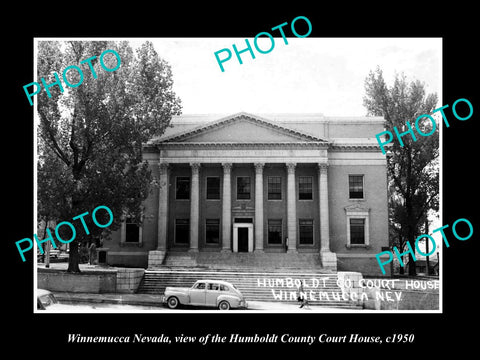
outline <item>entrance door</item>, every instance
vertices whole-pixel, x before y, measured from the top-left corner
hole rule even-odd
[[[253,229],[254,227],[252,223],[233,223],[233,233],[232,252],[254,252],[253,239]]]
[[[248,245],[249,241],[248,232],[249,229],[246,227],[239,227],[238,230],[238,252],[248,252]]]

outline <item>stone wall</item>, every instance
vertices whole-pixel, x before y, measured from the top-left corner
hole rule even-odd
[[[58,292],[91,293],[135,293],[139,285],[144,273],[144,269],[132,268],[121,268],[99,269],[84,271],[79,274],[69,273],[63,270],[38,268],[37,277],[37,287],[43,289]]]
[[[439,280],[429,278],[423,279],[416,279],[368,278],[363,278],[362,274],[357,272],[338,272],[339,283],[343,284],[342,291],[346,292],[357,304],[368,310],[440,310],[440,296],[439,292],[440,284]]]
[[[47,269],[38,269],[37,276],[37,287],[40,288],[52,291],[82,293],[107,293],[116,291],[116,271],[109,270],[101,271],[85,271],[79,274],[69,273],[63,270]]]
[[[144,273],[144,269],[132,268],[117,268],[116,289],[116,293],[135,293],[143,277]]]

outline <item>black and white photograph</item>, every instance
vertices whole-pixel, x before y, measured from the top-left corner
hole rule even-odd
[[[251,42],[242,38],[104,39],[36,39],[38,76],[31,88],[43,88],[37,95],[37,235],[38,239],[37,262],[38,310],[75,311],[190,310],[222,310],[300,312],[440,310],[441,268],[439,238],[427,237],[411,243],[407,241],[439,226],[439,120],[429,115],[440,106],[442,75],[441,38],[278,38],[266,35]],[[241,60],[222,63],[210,54],[223,46]],[[306,55],[300,64],[293,60],[300,51]],[[404,119],[412,119],[410,134]],[[308,18],[298,18],[306,25],[312,26]],[[257,51],[273,47],[267,55]],[[55,75],[65,68],[58,83]]]
[[[250,22],[240,16],[203,18],[174,27],[172,18],[149,31],[115,26],[83,31],[37,30],[25,33],[16,45],[24,54],[12,70],[17,116],[11,118],[9,136],[21,141],[7,150],[5,167],[18,169],[4,190],[20,195],[12,204],[7,236],[8,256],[15,269],[7,286],[25,323],[52,336],[60,348],[87,350],[99,346],[119,351],[130,346],[161,351],[199,349],[204,353],[227,346],[246,351],[250,346],[280,350],[290,347],[313,354],[324,349],[424,350],[427,354],[432,341],[466,341],[474,336],[459,325],[474,307],[474,260],[478,230],[475,193],[475,131],[477,95],[471,88],[475,78],[469,45],[470,32],[449,28],[422,30],[383,28],[397,24],[373,17],[368,29],[351,22],[349,30],[330,28],[319,13],[305,10],[252,15]]]

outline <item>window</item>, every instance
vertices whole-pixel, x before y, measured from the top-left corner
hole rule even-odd
[[[281,185],[281,177],[268,177],[268,200],[281,200],[282,198]]]
[[[251,186],[250,181],[250,177],[237,177],[237,199],[240,200],[246,200],[250,199]]]
[[[218,284],[213,283],[209,283],[208,286],[208,290],[219,291],[220,289],[220,285]]]
[[[120,246],[142,246],[142,225],[137,222],[136,218],[127,213],[122,216],[122,220],[120,232]],[[142,216],[143,219],[143,213]]]
[[[179,200],[189,200],[190,198],[190,178],[188,177],[177,177],[176,180],[176,199]]]
[[[369,218],[370,208],[361,205],[363,203],[356,203],[345,207],[346,215],[346,228],[347,241],[346,248],[357,247],[369,247]]]
[[[306,245],[313,245],[313,220],[311,219],[300,219],[299,222],[299,244]]]
[[[127,216],[126,221],[126,226],[125,231],[126,229],[125,238],[125,242],[132,243],[138,243],[140,239],[140,228],[138,224],[134,222],[133,223],[133,218]]]
[[[312,200],[313,198],[313,188],[312,183],[313,185],[313,179],[311,176],[305,177],[300,176],[302,177],[299,177],[299,200]]]
[[[218,219],[206,219],[206,243],[209,244],[219,244],[220,240],[220,220]]]
[[[194,287],[194,289],[204,290],[206,287],[206,283],[200,282],[202,283],[197,283]]]
[[[175,243],[178,244],[189,244],[189,238],[190,232],[189,219],[176,219],[175,222]]]
[[[362,199],[364,198],[363,187],[363,175],[349,175],[349,198],[352,199]]]
[[[207,186],[206,193],[206,198],[210,200],[215,200],[220,199],[220,178],[218,177],[207,177],[206,180],[206,188]]]
[[[268,222],[268,244],[278,244],[276,245],[282,244],[282,220],[280,219],[269,219]]]
[[[361,244],[365,244],[365,219],[363,218],[350,218],[350,244],[357,245]]]
[[[220,290],[223,291],[230,291],[229,287],[225,285],[220,285]]]

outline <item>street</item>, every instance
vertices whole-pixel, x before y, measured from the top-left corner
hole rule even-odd
[[[147,312],[153,313],[158,312],[176,312],[180,313],[185,312],[202,312],[207,311],[219,312],[218,308],[191,306],[182,306],[173,310],[161,305],[157,306],[147,305],[143,305],[115,303],[110,303],[91,301],[86,300],[81,302],[65,301],[60,301],[61,307],[50,310],[53,312],[63,312],[67,313],[86,312],[97,312],[101,313],[105,312],[112,313]],[[317,306],[306,306],[300,309],[297,304],[289,303],[253,301],[248,303],[248,309],[232,309],[227,312],[271,312],[280,313],[284,312],[306,313],[316,312],[321,313],[350,312],[359,310],[347,309],[342,309],[328,308]]]

